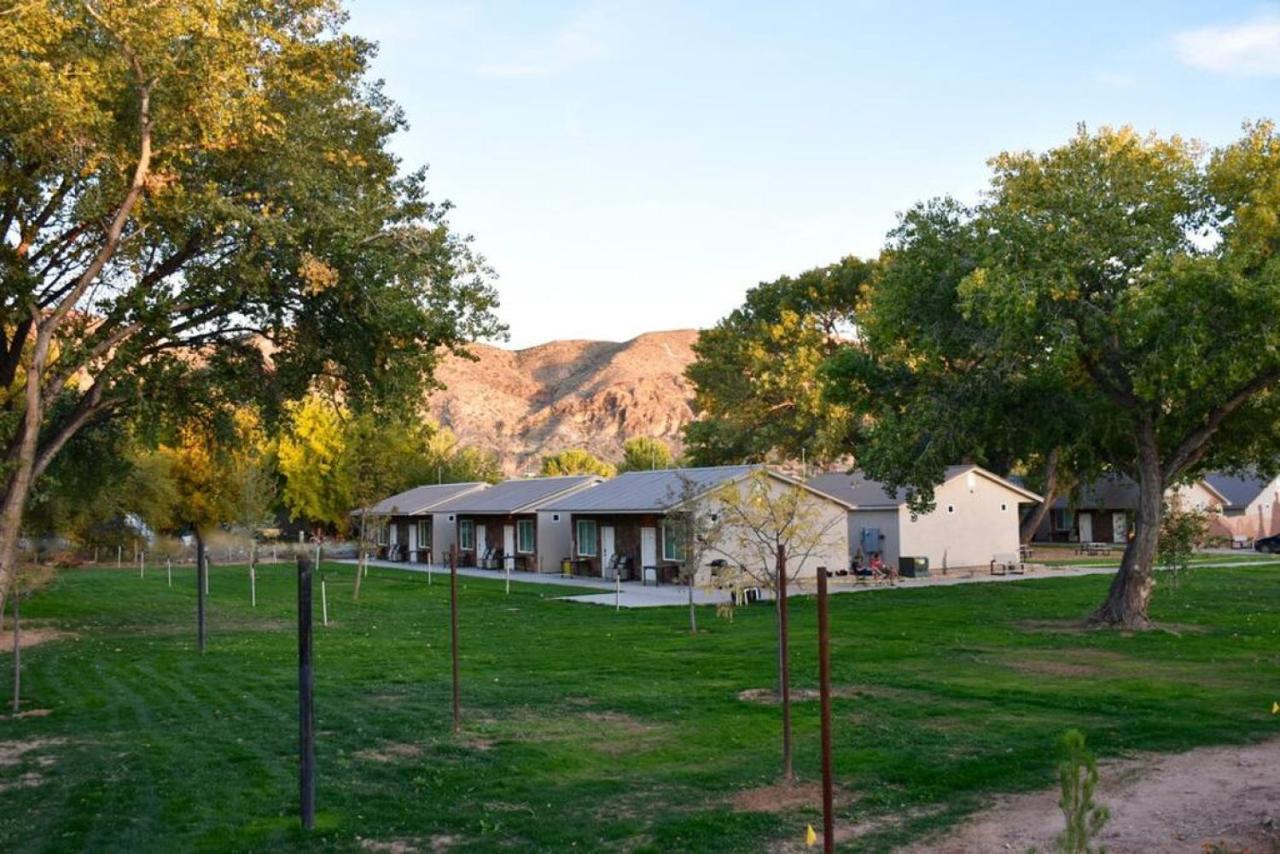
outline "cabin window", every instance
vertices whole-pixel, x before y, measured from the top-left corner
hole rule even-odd
[[[576,530],[577,552],[579,557],[594,557],[598,555],[597,527],[595,520],[577,520]]]
[[[432,545],[432,526],[430,518],[417,520],[417,545],[419,550],[429,550]]]
[[[559,522],[560,520],[560,514],[553,514],[552,517],[552,521],[555,522]]]
[[[458,530],[459,548],[463,550],[473,550],[475,545],[475,535],[474,520],[468,519],[464,519],[459,522]]]
[[[952,514],[955,512],[955,506],[951,504],[950,504],[948,505],[947,506],[947,513]]]
[[[684,560],[680,542],[679,532],[676,525],[664,520],[661,527],[663,546],[663,557],[665,561],[678,562]]]
[[[1006,512],[1007,510],[1007,504],[1003,503],[999,506],[1002,512]]]
[[[517,552],[526,554],[534,552],[535,536],[535,526],[533,520],[523,519],[517,520],[516,527],[517,540],[516,544]]]

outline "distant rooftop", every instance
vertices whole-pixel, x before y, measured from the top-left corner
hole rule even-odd
[[[883,483],[867,478],[860,470],[852,473],[837,472],[816,476],[807,482],[811,488],[858,508],[893,507],[907,503],[907,491],[903,488],[890,493]],[[1039,501],[1040,497],[1019,484],[998,476],[976,465],[957,465],[948,467],[944,474],[944,482],[948,482],[961,475],[971,471],[1020,494],[1029,501]]]
[[[1248,472],[1237,474],[1215,472],[1207,475],[1203,478],[1227,500],[1227,509],[1244,509],[1274,480],[1254,472]]]
[[[443,502],[464,494],[485,488],[488,484],[481,482],[467,482],[418,486],[384,499],[371,507],[368,512],[375,515],[414,515],[422,513]]]
[[[463,495],[433,507],[433,512],[444,512],[478,514],[510,514],[520,512],[530,512],[541,508],[548,501],[564,494],[578,490],[601,480],[595,475],[514,479],[505,481],[485,489]]]
[[[625,513],[664,512],[680,504],[686,494],[686,488],[696,494],[701,494],[749,473],[760,466],[723,466],[711,467],[627,472],[601,484],[550,503],[545,509],[553,511],[583,513]]]

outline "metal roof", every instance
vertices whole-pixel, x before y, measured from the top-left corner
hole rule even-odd
[[[489,484],[482,482],[467,482],[461,483],[422,485],[386,498],[369,508],[370,513],[376,515],[418,515],[443,502],[467,493],[485,488]]]
[[[553,511],[584,513],[592,512],[613,513],[664,512],[678,505],[688,496],[687,491],[701,494],[753,471],[757,466],[724,466],[718,467],[655,470],[627,472],[599,485],[551,503],[545,509]]]
[[[1218,492],[1226,501],[1227,509],[1243,509],[1253,502],[1274,479],[1266,477],[1255,472],[1246,472],[1238,474],[1230,474],[1222,472],[1213,472],[1205,476],[1204,480]]]
[[[431,511],[471,514],[509,514],[539,510],[549,501],[600,482],[602,478],[595,475],[514,479],[497,484],[487,489],[467,494],[433,507]]]
[[[881,482],[869,479],[860,470],[852,473],[835,473],[820,475],[809,480],[807,485],[816,490],[822,492],[856,508],[896,507],[907,503],[907,491],[901,488],[891,494]],[[1039,501],[1041,497],[1019,485],[975,465],[949,466],[945,471],[943,483],[948,482],[959,476],[972,472],[1008,489],[1018,494],[1027,501]]]

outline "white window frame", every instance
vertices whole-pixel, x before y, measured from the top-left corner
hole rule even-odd
[[[459,549],[469,551],[475,549],[475,522],[471,519],[461,519],[458,524],[458,537]]]
[[[530,519],[518,519],[516,522],[516,552],[519,554],[530,554],[534,553],[536,544],[536,528],[535,521]],[[526,529],[528,532],[528,548],[523,547],[523,538],[522,534]]]
[[[676,563],[681,563],[685,560],[684,556],[680,554],[678,537],[669,532],[672,524],[669,520],[663,520],[660,527],[662,540],[662,559],[667,562]]]
[[[432,519],[429,517],[417,519],[417,545],[419,550],[424,551],[431,549],[433,545],[433,540]]]
[[[599,536],[598,525],[594,519],[578,519],[575,526],[575,540],[577,557],[597,557],[599,553]],[[585,551],[582,533],[586,530],[591,530],[592,551]]]

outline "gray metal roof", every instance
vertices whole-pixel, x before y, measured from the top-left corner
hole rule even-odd
[[[869,479],[860,470],[852,473],[833,473],[816,476],[808,481],[808,486],[857,508],[866,507],[889,507],[902,505],[907,502],[907,491],[901,488],[891,494],[881,482]],[[958,465],[946,467],[943,483],[972,471],[1019,494],[1029,501],[1039,501],[1039,496],[1018,484],[998,476],[975,465]]]
[[[655,470],[627,472],[597,486],[551,502],[544,509],[552,511],[584,513],[592,512],[613,513],[664,512],[681,503],[686,493],[686,484],[697,495],[752,472],[757,466],[724,466],[718,467]]]
[[[467,493],[482,489],[489,485],[483,482],[466,482],[434,485],[422,485],[386,498],[371,507],[369,513],[377,515],[416,515],[422,513],[443,502]]]
[[[602,480],[599,476],[567,476],[559,477],[528,478],[508,480],[481,491],[467,494],[433,507],[433,512],[446,512],[470,514],[510,514],[518,512],[533,512],[552,499],[587,487]]]
[[[1220,472],[1214,472],[1205,476],[1204,480],[1221,494],[1227,501],[1227,509],[1242,509],[1248,506],[1267,486],[1273,479],[1254,472],[1247,472],[1239,474],[1231,474]]]

